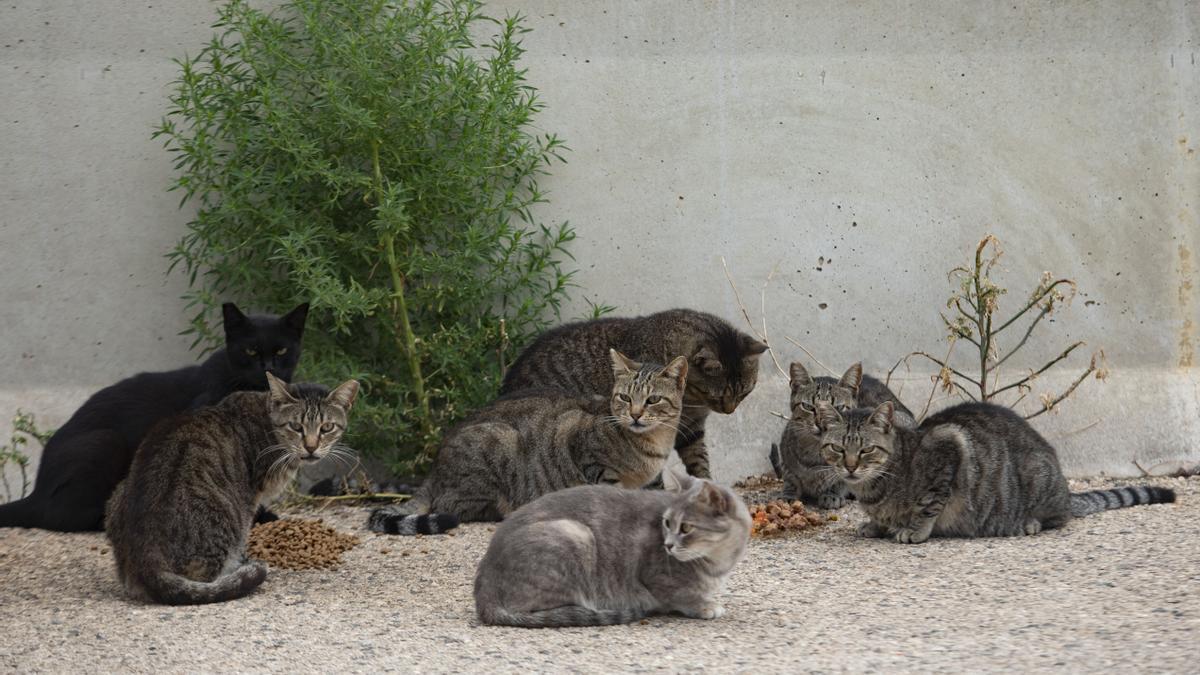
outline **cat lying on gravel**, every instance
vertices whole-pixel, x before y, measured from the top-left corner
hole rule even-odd
[[[841,412],[824,400],[817,405],[817,421],[823,432],[820,452],[864,508],[871,520],[859,529],[864,537],[891,537],[900,543],[920,544],[932,536],[984,537],[1029,535],[1064,525],[1069,519],[1105,510],[1144,504],[1174,502],[1174,491],[1157,487],[1128,487],[1071,494],[1053,447],[1020,416],[1008,408],[986,403],[968,403],[950,407],[929,417],[915,430],[895,425],[893,403]]]
[[[483,624],[535,627],[577,626],[628,623],[653,613],[680,613],[693,618],[714,619],[724,614],[717,598],[735,564],[744,556],[751,526],[749,511],[738,495],[707,480],[692,478],[664,470],[664,490],[627,490],[609,486],[582,486],[549,494],[515,511],[498,526],[474,578],[477,616]]]
[[[430,474],[415,498],[404,504],[377,508],[367,522],[370,530],[392,534],[437,533],[462,521],[497,521],[521,506],[549,492],[585,484],[610,483],[639,489],[655,478],[667,461],[678,427],[689,369],[682,355],[665,366],[636,363],[615,350],[610,350],[611,388],[607,398],[582,397],[571,392],[548,388],[523,390],[504,396],[473,414],[446,434]]]
[[[824,376],[812,377],[800,362],[790,364],[790,418],[778,445],[772,445],[769,458],[776,475],[784,480],[784,499],[799,499],[808,505],[824,509],[838,509],[845,504],[847,488],[836,472],[828,467],[821,455],[820,430],[816,423],[816,404],[821,401],[828,402],[840,411],[860,407],[873,407],[885,401],[891,401],[895,407],[894,418],[899,426],[916,427],[913,416],[882,381],[863,374],[860,363],[853,364],[839,380]]]

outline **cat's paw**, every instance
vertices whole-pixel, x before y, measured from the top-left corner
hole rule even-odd
[[[719,604],[713,603],[700,606],[688,613],[691,617],[707,620],[711,620],[719,618],[724,615],[725,611],[724,607]]]
[[[817,499],[817,505],[820,509],[827,510],[835,510],[843,507],[846,501],[844,496],[836,494],[827,494],[819,495]]]
[[[927,541],[930,536],[928,532],[924,532],[909,528],[899,528],[894,536],[894,540],[898,543],[907,544],[919,544]]]
[[[889,536],[887,529],[874,522],[869,521],[860,525],[858,529],[859,535],[866,538],[883,538]]]
[[[1030,518],[1025,522],[1023,530],[1026,535],[1034,535],[1039,533],[1042,529],[1041,521],[1035,518]]]

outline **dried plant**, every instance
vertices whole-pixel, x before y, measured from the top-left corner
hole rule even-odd
[[[952,314],[938,313],[948,333],[949,344],[945,357],[939,359],[924,351],[913,352],[901,359],[888,373],[888,383],[898,367],[916,356],[938,364],[940,370],[934,378],[934,388],[920,417],[927,413],[936,390],[960,395],[972,400],[999,403],[1016,395],[1009,405],[1015,408],[1032,392],[1033,383],[1044,373],[1066,359],[1085,342],[1077,340],[1043,365],[1008,383],[1001,380],[1000,368],[1027,344],[1035,328],[1058,308],[1069,303],[1076,293],[1075,281],[1065,278],[1055,278],[1049,271],[1043,274],[1038,284],[1016,312],[1006,318],[998,316],[1000,299],[1008,290],[993,281],[990,275],[1003,253],[998,239],[988,234],[978,243],[972,264],[953,268],[948,275],[957,285],[945,305]],[[1060,394],[1043,393],[1038,397],[1039,407],[1024,417],[1030,419],[1053,410],[1073,393],[1089,375],[1103,381],[1109,375],[1103,349],[1093,353],[1087,368]],[[951,365],[955,348],[961,341],[974,346],[969,367],[957,368]],[[1005,331],[1024,319],[1028,320],[1023,333],[1010,348],[1003,348],[996,340]]]

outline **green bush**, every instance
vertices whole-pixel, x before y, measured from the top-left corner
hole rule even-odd
[[[175,157],[178,176],[173,185],[198,211],[169,259],[190,274],[189,302],[197,345],[219,345],[219,325],[211,321],[220,302],[233,297],[255,306],[285,308],[306,300],[312,303],[301,377],[331,383],[353,376],[365,386],[348,441],[359,449],[387,459],[396,471],[414,470],[429,458],[441,430],[493,396],[513,353],[558,315],[572,276],[561,266],[574,233],[568,223],[546,226],[530,210],[545,199],[537,181],[565,148],[556,136],[532,131],[542,105],[520,66],[522,19],[490,19],[475,0],[429,0],[395,3],[364,0],[288,0],[269,12],[230,0],[221,5],[212,41],[195,57],[180,60],[170,108],[155,134]]]

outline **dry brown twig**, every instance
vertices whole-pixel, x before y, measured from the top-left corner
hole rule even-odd
[[[744,304],[730,273],[725,259],[722,255],[721,260],[725,275],[733,291],[741,312],[751,332],[759,339],[770,347],[771,343],[769,339],[766,322],[765,295],[767,287],[777,272],[782,260],[778,261],[773,267],[760,289],[761,331],[756,328]],[[784,338],[800,349],[822,368],[835,377],[840,376],[814,356],[810,350],[793,338],[785,335]],[[778,372],[785,380],[790,380],[790,374],[782,367],[771,347],[771,358]]]
[[[999,396],[1011,391],[1019,396],[1008,406],[1014,408],[1030,393],[1037,378],[1070,356],[1073,351],[1086,343],[1077,341],[1040,367],[1017,380],[1001,384],[1000,367],[1027,344],[1035,328],[1060,305],[1069,304],[1076,292],[1075,281],[1065,278],[1055,278],[1048,272],[1044,272],[1037,286],[1015,313],[1006,319],[996,318],[1000,297],[1008,292],[989,277],[1003,253],[998,239],[988,234],[977,244],[972,265],[953,268],[947,276],[960,282],[946,303],[946,308],[953,311],[952,318],[939,314],[949,334],[950,347],[945,358],[940,360],[923,351],[914,351],[897,362],[888,372],[887,384],[896,369],[902,364],[909,369],[909,358],[921,357],[940,366],[932,388],[958,392],[972,400],[997,402]],[[1081,383],[1094,373],[1097,380],[1106,380],[1108,372],[1103,350],[1094,352],[1088,367],[1060,394],[1041,394],[1041,408],[1024,416],[1031,419],[1054,409],[1073,394]],[[951,365],[951,355],[958,339],[975,345],[978,355],[972,374]],[[1035,314],[1011,349],[1001,349],[996,339],[1000,334],[1030,312]],[[932,400],[932,393],[920,418],[924,417]]]
[[[725,257],[720,256],[723,269],[728,282],[734,293],[735,299],[744,318],[752,334],[767,346],[773,362],[777,370],[786,380],[789,376],[787,372],[780,364],[775,354],[767,335],[765,308],[765,292],[767,285],[773,277],[781,261],[775,264],[761,288],[760,297],[760,305],[763,309],[762,326],[761,332],[756,328],[747,310],[740,293],[731,275]]]

